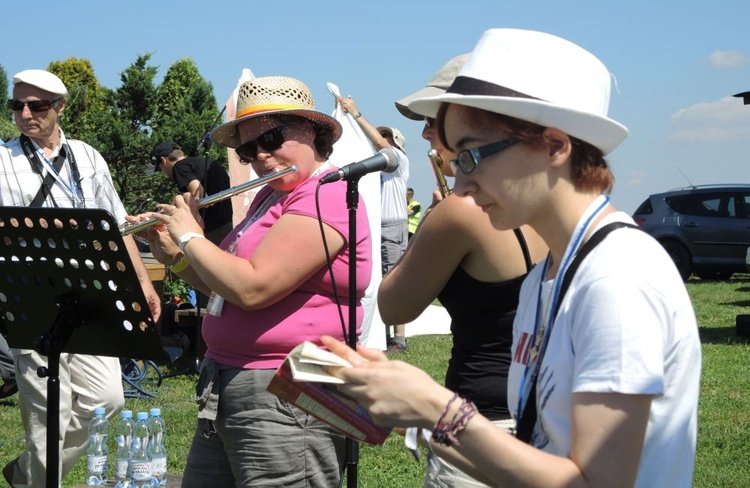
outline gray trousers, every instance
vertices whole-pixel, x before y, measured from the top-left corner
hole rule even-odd
[[[212,390],[218,397],[216,405],[216,420],[199,419],[188,456],[182,484],[183,488],[214,486],[229,487],[311,487],[328,488],[337,486],[344,461],[344,438],[327,425],[266,391],[275,370],[247,370],[222,366]],[[202,393],[209,378],[202,374],[197,391]]]

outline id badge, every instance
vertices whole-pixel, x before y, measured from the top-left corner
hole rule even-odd
[[[206,313],[212,316],[217,317],[221,317],[223,309],[224,302],[224,298],[212,291],[206,308]]]

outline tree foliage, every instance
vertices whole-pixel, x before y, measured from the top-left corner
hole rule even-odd
[[[62,122],[66,135],[73,138],[81,138],[90,131],[93,123],[92,119],[96,119],[97,114],[106,108],[104,102],[107,90],[100,85],[90,60],[71,57],[63,61],[51,62],[47,69],[58,76],[66,86],[68,93],[65,109],[63,113]]]
[[[4,99],[3,102],[0,106],[0,139],[7,141],[18,136],[19,132],[16,128],[13,122],[13,116]],[[7,74],[2,65],[0,65],[0,93],[7,94],[9,93],[9,84]]]

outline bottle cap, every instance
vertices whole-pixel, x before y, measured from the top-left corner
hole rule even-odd
[[[150,410],[150,415],[151,417],[160,416],[161,414],[160,408],[153,408],[151,409]]]
[[[132,419],[133,413],[131,410],[123,410],[121,413],[122,420],[123,419],[128,419],[128,418]]]
[[[105,414],[105,408],[103,407],[96,407],[94,411],[95,416],[104,416]]]
[[[138,412],[137,415],[137,420],[139,421],[143,420],[147,420],[148,416],[148,413],[144,412]]]

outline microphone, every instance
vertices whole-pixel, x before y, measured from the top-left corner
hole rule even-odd
[[[196,153],[198,154],[205,148],[206,152],[210,151],[211,143],[212,142],[210,137],[211,129],[208,129],[210,130],[206,132],[196,148]]]
[[[351,181],[358,179],[368,173],[379,171],[390,173],[396,170],[398,166],[398,155],[395,148],[387,147],[381,150],[376,154],[362,161],[349,164],[339,169],[335,172],[325,176],[320,180],[320,184],[325,184],[341,180]]]

